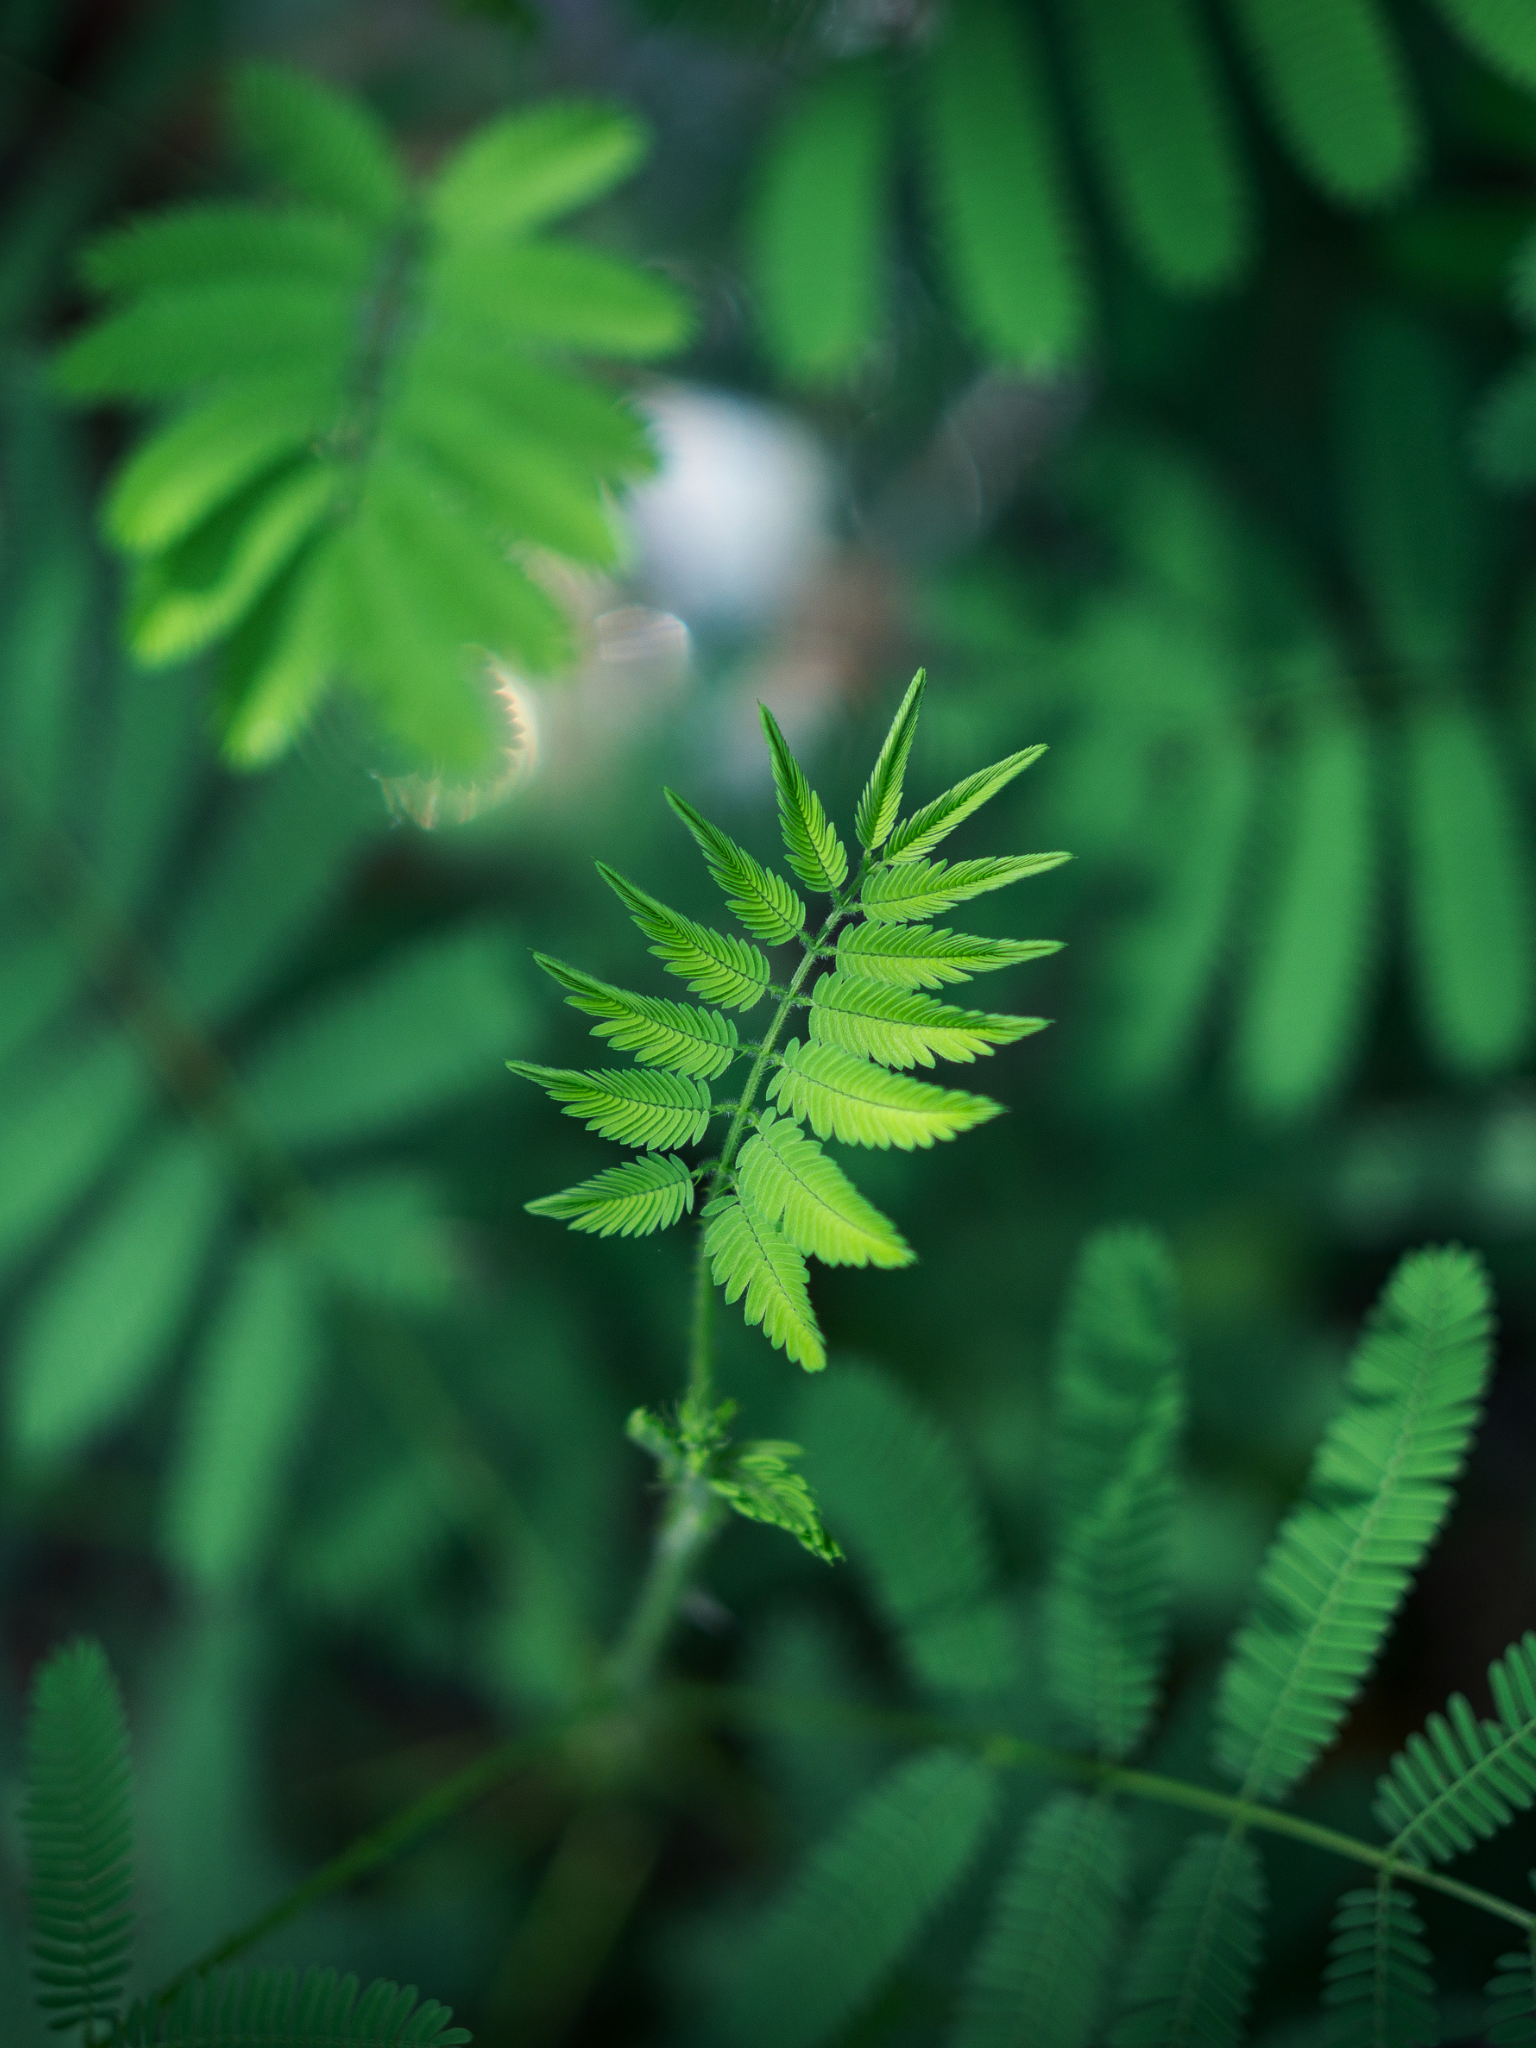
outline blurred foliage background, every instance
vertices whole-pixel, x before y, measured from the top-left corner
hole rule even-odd
[[[500,1062],[577,1059],[585,1039],[528,962],[535,946],[621,977],[628,926],[589,862],[601,855],[680,908],[710,914],[694,850],[658,798],[664,780],[766,854],[772,799],[752,706],[763,697],[845,816],[900,687],[921,661],[932,678],[909,786],[921,793],[1038,738],[1052,753],[1003,800],[992,840],[1073,849],[1028,907],[1069,950],[1026,974],[1054,1029],[987,1071],[1012,1113],[951,1152],[872,1160],[866,1182],[921,1253],[910,1272],[832,1274],[817,1295],[834,1358],[878,1361],[945,1421],[982,1484],[1027,1648],[1042,1529],[1042,1390],[1068,1263],[1087,1230],[1129,1216],[1167,1231],[1184,1295],[1193,1402],[1171,1755],[1332,1400],[1348,1335],[1401,1248],[1436,1236],[1484,1248],[1501,1301],[1501,1371],[1462,1507],[1309,1811],[1351,1825],[1388,1750],[1531,1622],[1536,1599],[1534,747],[1536,743],[1535,375],[1536,28],[1515,4],[1166,0],[645,0],[9,2],[0,29],[0,921],[0,1312],[4,1325],[4,1766],[14,1781],[24,1684],[43,1649],[78,1629],[100,1634],[126,1681],[142,1782],[150,1975],[163,1974],[362,1831],[580,1687],[641,1570],[655,1497],[621,1419],[677,1389],[687,1247],[568,1238],[521,1207],[587,1171],[585,1143]],[[650,423],[660,467],[621,501],[613,561],[541,564],[572,648],[563,673],[504,672],[505,763],[478,782],[422,765],[345,704],[320,710],[279,765],[252,776],[221,766],[203,658],[143,669],[124,648],[122,566],[100,537],[104,490],[134,433],[128,413],[69,404],[51,362],[87,314],[80,249],[135,211],[228,193],[227,81],[246,58],[278,59],[361,97],[420,174],[480,123],[561,94],[617,100],[650,128],[648,160],[570,230],[687,299],[694,337],[625,387]],[[881,1762],[872,1740],[692,1736],[666,1744],[637,1783],[597,1755],[527,1775],[265,1949],[421,1982],[488,2042],[689,2040],[773,1883]],[[896,1697],[890,1649],[851,1585],[765,1532],[733,1526],[688,1610],[684,1667],[807,1692]],[[1279,1853],[1258,2031],[1278,2042],[1309,2011],[1330,1901]],[[760,1432],[816,1436],[816,1398],[760,1339],[729,1324],[722,1378]],[[868,2039],[930,2039],[965,1916],[957,1907],[866,2025]],[[1433,1910],[1451,2038],[1474,2039],[1495,1934]],[[11,1887],[5,2025],[29,2038]],[[1483,1854],[1481,1882],[1520,1884],[1519,1843]]]

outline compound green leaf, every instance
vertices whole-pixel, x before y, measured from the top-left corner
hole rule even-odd
[[[614,1069],[587,1071],[556,1069],[525,1062],[508,1061],[509,1070],[540,1085],[574,1117],[586,1120],[586,1127],[616,1141],[649,1150],[662,1150],[699,1141],[708,1127],[711,1097],[706,1083],[684,1076],[644,1070]]]
[[[893,1224],[860,1194],[833,1160],[791,1120],[765,1110],[756,1133],[744,1146],[735,1167],[737,1186],[755,1211],[780,1228],[799,1251],[833,1265],[896,1267],[911,1263],[914,1255]]]
[[[839,380],[856,368],[872,346],[880,326],[891,147],[890,80],[874,63],[843,62],[830,68],[794,96],[761,161],[752,237],[767,342],[777,364],[789,376],[808,383]]]
[[[794,1536],[804,1549],[827,1564],[839,1561],[844,1554],[824,1527],[817,1504],[804,1478],[794,1468],[794,1462],[802,1455],[801,1446],[784,1441],[756,1439],[733,1449],[725,1465],[710,1472],[710,1489],[745,1518],[779,1528]]]
[[[561,1221],[578,1230],[600,1235],[640,1236],[671,1227],[694,1206],[694,1178],[684,1161],[674,1155],[643,1157],[608,1169],[579,1185],[525,1204],[528,1212]]]
[[[654,941],[650,950],[695,993],[733,1009],[749,1009],[767,993],[771,978],[769,964],[757,948],[730,935],[717,933],[669,909],[599,861],[597,870],[622,901],[641,931]]]
[[[930,996],[838,970],[815,982],[807,1021],[812,1042],[837,1046],[891,1067],[933,1066],[938,1059],[965,1063],[1044,1028],[1048,1020],[969,1010],[938,1002]]]
[[[877,866],[866,873],[861,889],[861,904],[869,918],[889,924],[925,919],[945,912],[959,903],[1061,865],[1072,856],[1060,851],[1022,856],[982,858],[952,863],[906,858],[895,864]]]
[[[133,1941],[133,1791],[126,1722],[119,1690],[106,1657],[95,1642],[79,1640],[54,1652],[41,1667],[33,1687],[28,1729],[25,1805],[22,1812],[37,1999],[53,2031],[82,2027],[88,2039],[114,2018],[131,1961]]]
[[[930,199],[940,251],[962,316],[995,361],[1036,372],[1057,368],[1076,356],[1084,344],[1088,322],[1087,292],[1047,85],[1028,16],[995,0],[976,0],[950,10],[924,64],[921,79]]]
[[[1329,2048],[1434,2048],[1441,2038],[1430,1957],[1415,1900],[1409,1892],[1381,1883],[1343,1894],[1335,1913],[1322,1999],[1329,2015]]]
[[[1120,1948],[1121,1924],[1129,1888],[1129,1847],[1125,1823],[1108,1801],[1065,1791],[1054,1795],[1028,1820],[994,1897],[986,1929],[970,1964],[949,2048],[1089,2048],[1101,2017]]]
[[[841,888],[848,875],[848,853],[828,819],[824,807],[789,748],[770,710],[759,704],[760,719],[769,745],[786,857],[793,871],[813,890],[831,892]]]
[[[896,826],[885,850],[889,861],[912,861],[925,854],[1045,753],[1045,745],[1036,745],[1020,751],[963,779]]]
[[[721,1013],[618,989],[544,954],[534,953],[535,961],[568,992],[570,1005],[598,1019],[593,1035],[608,1039],[616,1050],[631,1052],[640,1062],[711,1080],[726,1070],[736,1055],[738,1040],[734,1021]]]
[[[66,1035],[10,1069],[4,1077],[4,1113],[0,1117],[0,1271],[8,1271],[42,1242],[94,1182],[151,1103],[150,1082],[140,1057],[117,1033]]]
[[[1164,1882],[1131,1959],[1124,1995],[1124,2012],[1110,2036],[1115,2048],[1239,2048],[1261,1948],[1266,1892],[1262,1867],[1252,1843],[1235,1832],[1196,1835]]]
[[[1392,1837],[1391,1852],[1411,1863],[1445,1862],[1501,1831],[1536,1802],[1536,1635],[1528,1633],[1488,1669],[1497,1720],[1479,1719],[1461,1693],[1451,1695],[1445,1715],[1431,1714],[1424,1733],[1411,1735],[1379,1783],[1375,1813]]]
[[[419,2001],[416,1989],[376,1979],[360,1992],[358,1978],[331,1970],[270,1968],[216,1969],[193,1977],[170,2005],[137,2002],[123,2019],[123,2048],[280,2048],[407,2048],[462,2048],[471,2038],[465,2029],[451,2027],[452,2011],[432,2001]]]
[[[769,1086],[769,1094],[791,1117],[810,1123],[818,1136],[879,1148],[924,1149],[1002,1114],[1001,1104],[958,1090],[940,1088],[893,1073],[829,1044],[791,1043]]]
[[[951,1438],[898,1386],[868,1367],[848,1365],[802,1392],[794,1435],[806,1445],[810,1474],[834,1528],[869,1583],[911,1677],[933,1694],[996,1700],[1017,1676],[1016,1646],[1007,1611],[997,1595],[997,1562],[974,1481]]]
[[[1411,1254],[1396,1267],[1350,1364],[1342,1406],[1318,1450],[1304,1496],[1282,1525],[1263,1565],[1254,1607],[1238,1632],[1219,1684],[1215,1753],[1222,1770],[1241,1783],[1244,1797],[1274,1800],[1293,1788],[1330,1744],[1371,1669],[1418,1568],[1442,1526],[1477,1421],[1490,1365],[1491,1313],[1488,1280],[1479,1260],[1457,1246]]]
[[[723,1288],[728,1304],[744,1296],[743,1313],[748,1325],[761,1325],[770,1342],[807,1371],[819,1371],[825,1366],[825,1351],[808,1293],[803,1255],[747,1198],[726,1194],[713,1200],[705,1212],[705,1251],[715,1283]]]
[[[838,969],[900,987],[934,988],[1062,950],[1060,941],[1014,941],[974,936],[919,924],[902,926],[870,921],[845,926],[838,937],[836,953]]]
[[[771,872],[670,789],[665,791],[666,800],[700,846],[713,879],[726,895],[728,906],[750,934],[768,944],[782,944],[802,934],[806,912],[802,901],[781,877]]]
[[[858,802],[855,824],[860,842],[871,852],[878,851],[892,832],[900,810],[905,773],[919,717],[927,673],[920,669],[912,679],[882,744],[874,769]]]
[[[1524,1950],[1507,1953],[1498,1958],[1497,1973],[1487,1986],[1487,2039],[1498,2048],[1530,2048],[1536,2041],[1536,1946],[1528,1945]]]

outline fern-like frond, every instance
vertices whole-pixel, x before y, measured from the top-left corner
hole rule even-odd
[[[759,705],[760,716],[769,747],[778,800],[780,821],[787,861],[794,872],[814,891],[830,892],[841,888],[848,876],[848,856],[818,797],[791,751],[768,707]]]
[[[668,908],[600,861],[597,870],[622,901],[639,929],[653,941],[650,950],[695,993],[733,1009],[749,1009],[767,992],[770,981],[769,962],[755,947],[733,936],[716,932]]]
[[[788,1046],[768,1092],[791,1117],[809,1121],[818,1136],[877,1148],[924,1149],[1002,1114],[1002,1104],[959,1090],[939,1088],[886,1070],[835,1046],[798,1042]]]
[[[811,1554],[828,1563],[838,1562],[844,1554],[824,1526],[818,1506],[804,1477],[794,1469],[794,1461],[804,1454],[798,1444],[776,1440],[753,1440],[731,1449],[723,1464],[709,1474],[710,1489],[743,1517],[786,1530]]]
[[[876,763],[857,805],[854,828],[861,843],[869,852],[877,852],[894,829],[900,809],[906,768],[916,730],[926,678],[925,671],[920,669],[912,680],[882,744]]]
[[[681,332],[682,301],[662,280],[595,251],[527,233],[633,167],[644,132],[621,110],[555,101],[476,132],[415,203],[378,120],[364,107],[305,76],[262,65],[245,72],[234,93],[235,125],[281,189],[260,203],[184,207],[110,235],[85,262],[107,308],[60,355],[57,379],[75,398],[173,402],[112,493],[108,532],[141,562],[128,639],[143,662],[169,661],[221,642],[220,719],[230,757],[253,766],[282,752],[336,682],[367,697],[371,717],[439,772],[474,775],[494,765],[505,736],[483,674],[488,655],[538,675],[568,660],[572,641],[564,611],[520,566],[530,548],[601,566],[614,560],[618,533],[604,486],[654,466],[643,427],[602,391],[530,360],[554,347],[623,356],[669,348]]]
[[[1329,2012],[1328,2048],[1435,2048],[1440,2031],[1423,1923],[1412,1895],[1389,1885],[1381,1884],[1344,1893],[1335,1912],[1322,1998]]]
[[[568,1223],[574,1229],[601,1235],[640,1236],[673,1226],[693,1206],[694,1178],[684,1161],[672,1155],[643,1157],[605,1170],[583,1183],[525,1204],[528,1212]]]
[[[1525,1950],[1506,1953],[1498,1958],[1497,1972],[1487,1986],[1487,2039],[1497,2048],[1536,2048],[1536,1934],[1532,1934]]]
[[[951,2048],[1087,2048],[1102,2013],[1114,1971],[1129,1880],[1129,1849],[1124,1821],[1107,1800],[1064,1791],[1055,1795],[1030,1818],[996,1891],[986,1931],[970,1965]]]
[[[37,2000],[55,2031],[81,2026],[92,2040],[115,2012],[129,1966],[133,1936],[132,1885],[133,1816],[128,1737],[119,1691],[105,1655],[96,1643],[82,1639],[51,1654],[34,1683],[28,1731],[25,1803],[22,1814]]]
[[[1071,856],[1054,852],[1022,856],[985,858],[951,863],[909,857],[892,865],[873,868],[861,884],[861,904],[868,918],[888,923],[919,921],[947,911],[954,905],[1056,867]]]
[[[1487,1275],[1476,1256],[1454,1246],[1411,1254],[1393,1272],[1349,1369],[1342,1407],[1318,1451],[1304,1498],[1283,1524],[1264,1563],[1254,1612],[1240,1629],[1220,1684],[1216,1755],[1249,1796],[1275,1799],[1298,1781],[1330,1742],[1371,1669],[1391,1622],[1450,1507],[1452,1491],[1474,1429],[1489,1368],[1491,1313]]]
[[[741,1150],[735,1169],[738,1188],[757,1211],[779,1227],[799,1251],[832,1265],[898,1267],[911,1263],[914,1255],[893,1224],[859,1193],[835,1162],[792,1119],[764,1111],[756,1133]]]
[[[539,1085],[573,1117],[586,1120],[586,1127],[618,1142],[649,1150],[665,1150],[699,1141],[707,1128],[712,1104],[707,1083],[692,1077],[656,1071],[613,1069],[590,1071],[557,1069],[526,1062],[508,1061],[509,1070]]]
[[[979,1763],[949,1751],[935,1751],[905,1762],[889,1774],[814,1852],[767,1922],[730,1993],[712,2036],[738,2048],[821,2048],[869,2003],[898,1962],[964,1876],[994,1817],[997,1795],[993,1775]]]
[[[897,925],[867,921],[845,926],[837,940],[836,959],[841,969],[900,987],[933,988],[1060,951],[1061,941],[1015,941],[974,936],[919,924]]]
[[[1375,1811],[1379,1822],[1392,1834],[1391,1853],[1410,1862],[1446,1861],[1497,1833],[1536,1802],[1536,1634],[1529,1633],[1489,1667],[1489,1679],[1498,1719],[1480,1721],[1462,1694],[1452,1694],[1444,1715],[1431,1714],[1423,1734],[1412,1734],[1379,1783]]]
[[[1008,1613],[997,1593],[997,1565],[977,1487],[955,1444],[903,1390],[870,1368],[848,1365],[804,1389],[794,1432],[805,1443],[816,1488],[842,1541],[871,1582],[876,1604],[891,1628],[904,1663],[918,1684],[941,1697],[963,1696],[995,1703],[1016,1676],[1016,1645]]]
[[[664,792],[666,800],[699,845],[713,879],[726,895],[728,906],[749,933],[767,944],[782,944],[800,935],[805,921],[805,905],[782,878],[768,870],[684,800],[669,789]]]
[[[1142,1740],[1158,1704],[1172,1590],[1171,1536],[1177,1502],[1174,1459],[1183,1404],[1177,1388],[1164,1388],[1151,1405],[1151,1413],[1118,1472],[1093,1505],[1061,1537],[1048,1582],[1044,1610],[1046,1664],[1053,1697],[1077,1737],[1090,1743],[1096,1753],[1118,1759],[1132,1753]]]
[[[761,1325],[769,1341],[808,1371],[818,1371],[825,1365],[825,1351],[808,1292],[803,1256],[788,1239],[747,1200],[724,1194],[710,1203],[705,1212],[705,1252],[716,1284],[723,1287],[728,1303],[744,1296],[743,1313],[748,1325]]]
[[[963,1063],[1045,1028],[1048,1020],[969,1010],[941,1003],[928,996],[855,974],[836,970],[816,981],[807,1022],[813,1042],[837,1046],[890,1067],[933,1066],[937,1059]]]
[[[1038,744],[1019,751],[967,777],[913,813],[911,817],[895,826],[886,849],[886,858],[892,861],[913,860],[928,853],[961,823],[1043,755],[1046,746]]]
[[[616,1050],[630,1052],[642,1063],[712,1080],[728,1068],[737,1054],[738,1040],[735,1021],[721,1013],[619,989],[545,954],[535,952],[534,959],[568,994],[571,1006],[599,1020],[593,1035],[609,1040]]]
[[[1052,1390],[1053,1408],[1049,1463],[1052,1508],[1058,1530],[1064,1533],[1094,1508],[1127,1467],[1145,1433],[1178,1393],[1180,1354],[1176,1276],[1167,1246],[1159,1235],[1139,1225],[1120,1225],[1094,1232],[1079,1253],[1057,1337]]]
[[[1163,1883],[1131,1958],[1124,1996],[1125,2010],[1110,2035],[1115,2048],[1239,2048],[1260,1951],[1266,1895],[1262,1866],[1252,1844],[1231,1832],[1195,1836]]]
[[[417,1990],[376,1979],[361,1991],[356,1977],[331,1970],[219,1969],[193,1979],[167,2007],[138,2002],[126,2017],[122,2037],[125,2048],[458,2048],[472,2039],[467,2030],[452,2027],[452,2010],[433,2001],[418,2002]]]

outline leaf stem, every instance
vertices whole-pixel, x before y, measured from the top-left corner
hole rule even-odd
[[[926,1715],[866,1708],[825,1699],[801,1698],[745,1688],[698,1685],[676,1687],[677,1696],[742,1714],[824,1719],[838,1725],[883,1731],[907,1741],[927,1741],[974,1749],[994,1767],[1039,1771],[1146,1801],[1207,1814],[1236,1827],[1283,1835],[1382,1873],[1452,1897],[1536,1936],[1536,1914],[1473,1885],[1401,1859],[1390,1846],[1378,1846],[1288,1812],[1171,1777],[1023,1740],[1006,1732],[972,1728]]]

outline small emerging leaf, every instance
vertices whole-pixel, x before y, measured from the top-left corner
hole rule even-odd
[[[530,1213],[566,1222],[573,1229],[600,1235],[641,1236],[672,1227],[693,1205],[694,1179],[685,1162],[673,1154],[636,1159],[608,1169],[579,1185],[524,1204]]]
[[[759,705],[760,715],[770,751],[778,798],[782,833],[789,865],[811,889],[830,893],[840,888],[848,877],[848,856],[843,845],[828,819],[822,804],[790,750],[768,707]]]
[[[765,868],[683,799],[669,789],[664,792],[667,801],[700,846],[713,879],[726,895],[728,906],[751,935],[769,944],[781,944],[800,935],[805,921],[805,906],[785,881]]]
[[[828,1563],[838,1562],[844,1554],[825,1528],[812,1492],[802,1476],[791,1469],[790,1461],[803,1455],[800,1445],[781,1441],[761,1440],[745,1443],[732,1453],[724,1470],[710,1476],[710,1489],[742,1516],[786,1530],[810,1553]]]
[[[855,825],[860,842],[873,853],[887,840],[899,814],[906,767],[915,733],[925,682],[925,671],[920,669],[912,680],[883,743],[877,761],[857,807]]]

